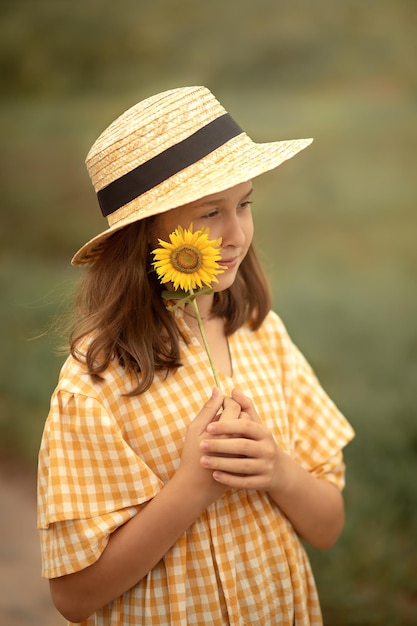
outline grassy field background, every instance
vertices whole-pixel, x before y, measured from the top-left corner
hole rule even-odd
[[[313,136],[316,142],[296,159],[256,181],[254,209],[257,243],[274,287],[274,305],[326,388],[354,426],[358,437],[347,449],[346,528],[337,546],[325,554],[310,550],[327,626],[397,626],[417,624],[417,491],[415,485],[417,466],[417,211],[417,76],[415,71],[417,6],[413,0],[343,1],[272,0],[211,2],[192,0],[58,2],[3,1],[0,11],[0,107],[1,169],[0,288],[1,292],[0,415],[0,454],[17,457],[34,468],[43,424],[62,359],[56,352],[60,338],[45,332],[55,316],[63,311],[81,271],[68,265],[72,254],[86,239],[105,228],[83,165],[86,152],[100,131],[127,107],[156,91],[187,84],[204,84],[211,88],[237,121],[256,141]]]

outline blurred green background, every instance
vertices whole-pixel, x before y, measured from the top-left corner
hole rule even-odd
[[[176,86],[201,83],[209,87],[255,141],[313,136],[315,144],[295,159],[256,181],[254,208],[258,243],[273,285],[275,309],[280,313],[295,341],[310,360],[321,381],[354,426],[358,437],[347,449],[346,528],[337,546],[324,554],[310,549],[327,626],[406,625],[417,624],[417,418],[416,400],[417,366],[417,213],[417,4],[415,0],[239,0],[87,0],[12,0],[3,0],[0,7],[1,165],[0,287],[1,291],[0,434],[2,457],[15,457],[35,469],[37,449],[62,358],[56,354],[59,338],[45,332],[52,319],[63,310],[81,271],[70,267],[71,254],[88,238],[106,228],[82,162],[93,140],[119,113],[146,96]]]

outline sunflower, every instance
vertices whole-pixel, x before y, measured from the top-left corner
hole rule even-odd
[[[154,258],[153,265],[161,283],[172,283],[175,291],[163,291],[162,298],[170,302],[176,301],[176,303],[167,305],[168,310],[172,311],[180,304],[191,306],[194,311],[205,349],[209,359],[216,385],[220,389],[220,385],[215,365],[208,344],[196,299],[199,294],[206,293],[212,293],[212,282],[218,282],[216,276],[225,270],[217,263],[221,258],[220,252],[221,238],[214,240],[209,240],[209,231],[206,227],[193,233],[191,224],[190,229],[184,229],[179,225],[169,236],[170,242],[157,239],[161,247],[152,251]]]
[[[181,289],[187,292],[210,285],[214,282],[218,282],[216,275],[224,271],[218,262],[221,258],[219,251],[221,243],[221,238],[214,240],[209,240],[209,233],[208,229],[199,230],[193,233],[192,228],[184,229],[180,225],[169,236],[169,242],[158,239],[160,247],[152,251],[155,259],[153,265],[162,284],[171,282],[175,290]]]

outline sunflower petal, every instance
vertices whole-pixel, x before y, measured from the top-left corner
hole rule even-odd
[[[216,275],[225,271],[218,262],[221,258],[219,250],[222,239],[209,240],[209,230],[206,228],[193,232],[191,224],[189,230],[179,226],[169,235],[169,243],[158,238],[159,247],[152,251],[154,258],[153,265],[161,283],[172,282],[175,291],[182,290],[186,292],[191,290],[210,288],[213,282],[218,282]]]

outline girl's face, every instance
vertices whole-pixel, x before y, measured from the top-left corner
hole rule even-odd
[[[196,201],[171,210],[156,217],[153,226],[153,246],[158,247],[158,238],[167,241],[170,234],[179,226],[188,229],[192,223],[194,231],[208,227],[210,239],[223,238],[220,251],[221,257],[220,263],[225,271],[217,276],[219,282],[213,285],[215,291],[221,291],[228,288],[233,284],[240,264],[246,255],[253,238],[253,223],[250,204],[250,199],[252,192],[252,185],[250,181],[237,185],[224,191],[208,196]]]

